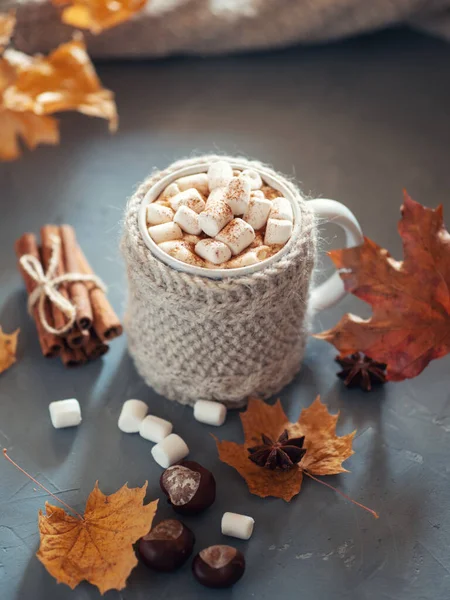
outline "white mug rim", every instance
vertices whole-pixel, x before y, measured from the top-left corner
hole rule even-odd
[[[142,199],[138,215],[138,224],[141,235],[146,245],[155,257],[171,268],[194,275],[215,279],[222,279],[232,277],[240,277],[260,271],[277,261],[291,249],[299,233],[301,221],[301,210],[293,192],[281,179],[268,172],[263,168],[255,168],[252,164],[251,168],[260,174],[264,182],[285,197],[292,205],[294,216],[294,226],[292,234],[289,240],[282,249],[272,256],[256,264],[242,267],[226,269],[222,268],[212,269],[188,264],[174,258],[159,248],[149,235],[146,218],[147,206],[156,200],[156,199],[169,184],[182,177],[207,172],[210,163],[199,162],[186,167],[179,168],[167,175],[151,186]],[[248,164],[237,161],[227,161],[235,169],[243,170],[249,168]]]

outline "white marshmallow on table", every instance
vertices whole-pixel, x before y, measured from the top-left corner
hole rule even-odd
[[[275,219],[288,220],[293,222],[293,210],[290,201],[283,197],[278,197],[273,199],[272,204],[272,208],[270,214],[270,218]]]
[[[182,191],[193,188],[197,189],[200,193],[206,196],[209,192],[208,176],[205,172],[192,175],[186,176],[179,179],[175,182],[178,187]]]
[[[253,518],[245,515],[229,512],[225,512],[222,518],[221,525],[221,530],[222,534],[245,540],[248,540],[251,536],[253,532],[255,522]]]
[[[261,198],[257,196],[251,196],[246,213],[244,214],[243,219],[253,227],[253,229],[257,230],[263,227],[266,223],[272,208],[272,202],[264,198]]]
[[[199,422],[215,426],[221,426],[225,421],[227,413],[227,409],[222,403],[204,400],[198,400],[194,406],[194,418]]]
[[[211,237],[215,237],[223,228],[228,223],[233,219],[233,213],[228,204],[222,201],[217,201],[206,208],[199,216],[199,224],[203,232]]]
[[[178,224],[172,222],[168,222],[157,225],[152,226],[148,228],[148,233],[155,243],[159,244],[163,242],[180,239],[184,236]]]
[[[118,425],[119,429],[125,433],[138,433],[141,423],[147,414],[148,410],[148,406],[145,402],[135,399],[129,399],[123,404],[120,416],[119,415]]]
[[[166,437],[152,448],[151,452],[154,459],[160,466],[166,469],[186,457],[189,453],[189,448],[181,437],[172,433]]]
[[[151,225],[156,225],[172,221],[174,216],[174,211],[170,208],[157,203],[153,203],[148,205],[147,210],[147,222]]]
[[[144,439],[156,443],[160,442],[172,433],[173,427],[172,423],[164,419],[148,414],[140,424],[139,433]]]
[[[234,256],[238,254],[252,243],[255,238],[255,233],[251,225],[239,218],[235,218],[222,229],[215,239],[226,244],[230,249]]]
[[[218,161],[211,164],[209,167],[207,175],[208,176],[209,188],[211,191],[218,187],[222,187],[227,186],[233,177],[233,170],[231,166],[228,162],[224,161]]]
[[[205,208],[205,202],[202,197],[200,193],[194,188],[190,188],[170,198],[169,202],[173,210],[177,211],[180,206],[185,205],[192,209],[197,213],[202,212]]]
[[[266,259],[270,250],[268,246],[258,246],[257,248],[253,248],[231,260],[228,262],[227,267],[232,268],[238,268],[255,264],[262,261]]]
[[[224,196],[227,188],[225,187],[217,187],[211,191],[206,202],[206,209],[219,201],[222,202],[224,201]]]
[[[183,231],[189,234],[199,235],[202,230],[199,224],[199,215],[192,209],[185,205],[181,205],[178,209],[174,216],[173,221],[179,225]]]
[[[265,233],[264,242],[266,245],[279,244],[284,244],[288,241],[292,234],[293,226],[292,222],[288,220],[285,220],[269,218],[267,224]]]
[[[53,427],[58,429],[77,426],[80,424],[82,419],[80,406],[78,400],[73,398],[74,399],[69,399],[51,402],[49,405],[50,416]]]
[[[231,258],[231,250],[226,244],[214,239],[204,239],[196,244],[195,251],[201,258],[214,264],[219,265],[227,261]]]
[[[198,266],[202,266],[202,262],[200,258],[193,252],[188,248],[184,239],[183,241],[177,240],[172,241],[164,242],[158,245],[162,250],[172,257],[183,262],[194,265]]]
[[[246,212],[250,199],[250,194],[251,188],[249,179],[245,177],[240,176],[233,179],[228,185],[224,194],[224,200],[229,205],[232,210],[234,215],[241,215]]]
[[[250,182],[251,188],[253,190],[259,190],[262,186],[263,183],[261,177],[258,172],[252,169],[246,169],[242,171],[242,176],[244,176],[248,178]]]

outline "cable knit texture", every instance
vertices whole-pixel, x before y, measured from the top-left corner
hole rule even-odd
[[[243,406],[251,395],[267,398],[276,393],[293,379],[300,367],[304,352],[308,326],[306,314],[309,288],[315,257],[315,226],[313,213],[295,185],[284,179],[300,206],[302,216],[300,229],[290,250],[277,261],[258,272],[245,276],[215,280],[178,271],[155,258],[141,237],[138,224],[139,207],[146,192],[163,177],[180,168],[196,164],[208,164],[218,159],[238,160],[225,156],[205,156],[173,163],[168,169],[155,173],[142,183],[127,204],[121,248],[126,263],[129,287],[128,302],[125,320],[130,353],[141,376],[160,394],[185,404],[191,404],[200,399],[216,400],[235,408]],[[256,169],[264,167],[261,163],[240,158],[240,162]],[[264,165],[265,171],[280,176]]]

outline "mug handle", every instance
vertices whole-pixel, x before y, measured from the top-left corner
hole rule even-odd
[[[328,199],[316,199],[308,201],[308,204],[319,219],[326,221],[331,221],[341,227],[345,233],[345,248],[361,245],[364,239],[361,227],[353,213],[344,205],[336,201]],[[330,307],[342,299],[346,294],[343,283],[337,271],[324,282],[312,290],[310,298],[310,311],[314,313]]]

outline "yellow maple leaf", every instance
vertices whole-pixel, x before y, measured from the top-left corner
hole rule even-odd
[[[18,337],[20,330],[18,329],[11,334],[7,334],[3,333],[2,327],[0,325],[0,373],[6,370],[13,365],[16,361],[16,353],[17,347]],[[1,129],[1,122],[0,127]]]
[[[61,16],[63,22],[68,25],[81,29],[86,29],[95,34],[101,33],[102,31],[116,26],[128,20],[136,13],[142,10],[146,4],[148,0],[53,0],[54,5],[60,7],[64,7]]]
[[[97,482],[87,501],[84,516],[75,517],[66,513],[64,509],[46,503],[46,514],[40,511],[38,521],[40,536],[40,546],[37,556],[51,575],[60,583],[64,583],[73,589],[84,579],[97,587],[102,594],[111,589],[121,590],[125,587],[128,576],[138,562],[132,544],[149,532],[157,509],[158,499],[144,506],[147,483],[141,488],[129,488],[125,485],[115,493],[109,496],[104,495],[100,490]]]

